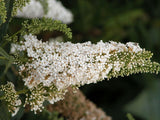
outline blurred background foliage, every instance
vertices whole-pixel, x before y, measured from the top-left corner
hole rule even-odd
[[[101,40],[107,42],[111,40],[124,43],[130,41],[139,43],[141,47],[151,51],[154,53],[153,60],[160,63],[160,0],[95,0],[61,0],[62,3],[73,12],[74,16],[74,22],[70,26],[73,32],[73,39],[70,41],[75,43],[80,42],[91,41],[95,43]],[[159,95],[160,87],[160,75],[146,74],[139,74],[137,75],[132,75],[128,77],[112,79],[109,81],[106,80],[95,84],[86,85],[80,88],[87,97],[89,99],[94,102],[97,106],[102,108],[108,115],[112,116],[113,120],[127,120],[126,114],[131,113],[136,120],[160,120],[160,93]],[[37,115],[34,117],[33,113],[25,113],[22,118],[25,119],[42,119],[48,117],[49,120],[63,120],[63,118],[59,118],[57,113],[50,114],[45,111],[41,118]],[[10,33],[14,32],[20,29],[20,23],[25,19],[14,18],[10,25]],[[12,72],[14,71],[11,67],[2,78],[8,80],[13,81],[17,79]],[[39,36],[46,40],[50,37],[55,37],[61,35],[61,33],[53,32],[45,32]],[[1,67],[0,72],[2,77],[4,67]],[[57,118],[53,118],[53,116],[57,116]],[[65,41],[68,41],[66,38]],[[9,51],[9,45],[8,48]]]
[[[141,47],[151,51],[154,53],[153,60],[160,62],[160,0],[96,0],[61,0],[66,7],[72,10],[74,17],[74,22],[70,26],[73,32],[73,37],[72,42],[80,42],[91,41],[95,43],[100,40],[106,41],[107,42],[111,40],[124,43],[130,41],[139,43]],[[89,99],[95,103],[105,111],[108,115],[112,116],[113,120],[127,120],[126,113],[130,113],[134,116],[136,120],[160,120],[160,113],[159,115],[160,107],[160,75],[146,74],[140,74],[136,75],[132,75],[128,77],[112,79],[109,81],[105,80],[96,84],[86,85],[80,88]]]

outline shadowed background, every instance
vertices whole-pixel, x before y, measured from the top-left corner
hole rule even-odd
[[[119,0],[61,0],[64,6],[72,11],[74,16],[74,22],[68,26],[72,29],[73,35],[73,39],[69,40],[75,43],[80,42],[93,41],[91,42],[95,43],[101,40],[107,42],[111,40],[124,43],[130,41],[134,42],[138,42],[141,47],[154,53],[153,60],[160,63],[160,1],[158,0]],[[109,81],[106,80],[95,84],[86,85],[80,88],[89,100],[93,101],[97,106],[102,108],[108,115],[112,116],[113,120],[127,120],[126,113],[131,113],[136,120],[160,120],[160,93],[159,95],[160,87],[160,75],[150,74],[138,74],[123,78],[119,77],[114,79],[113,78]],[[21,24],[22,19],[14,18],[10,26],[10,32],[15,31],[19,29],[17,26]],[[62,34],[57,32],[51,33],[46,32],[42,33],[40,37],[46,40],[50,37],[56,37]],[[11,78],[16,80],[13,74],[9,71],[7,74],[8,79]],[[36,119],[32,112],[30,113],[30,117],[26,117],[29,119]],[[39,117],[39,120],[45,118]],[[25,115],[22,119],[25,120]]]
[[[149,0],[111,0],[62,0],[63,4],[73,12],[74,16],[74,22],[70,26],[73,32],[73,38],[72,42],[80,42],[91,41],[95,43],[100,40],[107,41],[105,42],[112,40],[124,43],[130,41],[139,43],[141,47],[151,51],[154,53],[153,60],[160,62],[160,1],[158,0],[151,1]],[[87,97],[89,99],[95,103],[100,107],[115,120],[126,120],[126,113],[130,112],[134,116],[136,120],[160,120],[160,113],[159,115],[160,108],[160,93],[159,95],[160,87],[160,75],[148,74],[140,74],[136,75],[132,75],[128,77],[112,79],[109,81],[105,80],[96,84],[86,85],[80,88]]]

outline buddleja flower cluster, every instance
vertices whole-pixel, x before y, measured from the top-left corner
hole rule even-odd
[[[18,10],[16,17],[17,15],[17,17],[32,18],[41,18],[45,16],[45,17],[54,19],[55,20],[59,20],[63,22],[64,23],[68,24],[72,22],[73,20],[73,16],[71,12],[63,6],[61,2],[56,0],[45,0],[43,1],[47,3],[45,4],[46,3],[41,3],[42,0],[30,0],[30,1],[26,6],[21,9],[23,10]]]
[[[100,42],[96,44],[91,44],[91,42],[73,44],[69,42],[65,43],[53,42],[49,43],[40,41],[34,36],[30,35],[24,36],[25,41],[20,43],[22,44],[16,49],[19,51],[26,51],[27,56],[32,60],[20,66],[20,74],[23,75],[24,73],[28,76],[23,78],[25,85],[29,88],[33,88],[41,83],[45,86],[49,86],[53,84],[59,89],[63,89],[68,87],[71,85],[82,85],[86,84],[95,83],[101,79],[107,78],[107,74],[113,69],[114,73],[120,71],[123,66],[124,68],[125,62],[118,60],[114,60],[114,62],[110,60],[110,56],[116,51],[115,57],[119,53],[123,51],[130,51],[133,53],[142,52],[142,49],[138,45],[134,45],[134,43],[127,43],[126,45],[119,43],[114,42],[106,43]],[[132,67],[130,64],[127,66]]]
[[[68,87],[78,87],[85,84],[96,83],[97,81],[104,80],[105,78],[109,79],[113,77],[123,76],[135,73],[144,72],[159,72],[160,68],[159,64],[155,62],[151,62],[150,58],[152,57],[152,53],[141,48],[137,43],[129,42],[125,44],[114,42],[113,41],[105,43],[101,41],[96,44],[92,44],[91,42],[81,43],[74,44],[70,42],[62,43],[64,42],[43,42],[37,39],[37,37],[31,34],[24,36],[25,41],[21,41],[19,45],[16,45],[16,49],[18,52],[22,52],[26,54],[28,61],[20,65],[19,70],[19,74],[22,76],[24,83],[28,88],[30,92],[28,93],[26,98],[25,105],[29,104],[32,110],[36,112],[38,109],[40,112],[43,107],[43,103],[46,99],[52,104],[62,99],[66,92]]]
[[[17,93],[14,87],[14,84],[10,82],[9,82],[5,85],[1,85],[0,87],[0,91],[3,92],[4,95],[3,98],[5,101],[6,102],[7,102],[9,112],[13,113],[12,114],[13,117],[16,113],[17,115],[17,113],[19,109],[21,104],[21,100],[19,99],[19,95],[17,95]]]

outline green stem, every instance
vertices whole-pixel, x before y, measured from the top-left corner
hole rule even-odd
[[[27,90],[29,89],[22,89],[24,90],[17,91],[17,95],[24,94],[29,91]]]
[[[18,31],[15,33],[10,37],[8,38],[11,38],[22,32],[24,29],[23,27],[22,29]]]

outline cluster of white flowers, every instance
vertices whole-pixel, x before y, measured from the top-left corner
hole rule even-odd
[[[73,20],[73,16],[71,12],[72,11],[70,11],[64,7],[60,1],[54,0],[47,0],[48,6],[48,11],[46,15],[45,14],[43,8],[43,7],[39,1],[35,0],[30,0],[30,1],[26,6],[21,9],[23,10],[19,10],[18,9],[16,17],[17,15],[17,17],[32,18],[40,18],[44,17],[53,18],[55,20],[59,20],[63,22],[64,23],[68,24],[72,22]]]
[[[16,115],[19,110],[21,104],[21,100],[19,98],[19,94],[18,96],[14,88],[14,84],[10,82],[9,82],[5,85],[1,85],[1,91],[5,92],[4,93],[3,99],[7,102],[9,111],[10,112],[12,113],[12,116]]]
[[[43,82],[43,85],[48,87],[54,84],[58,90],[61,90],[70,87],[68,86],[82,85],[86,84],[95,83],[99,80],[106,78],[108,73],[112,70],[116,71],[120,71],[124,64],[124,63],[120,61],[116,61],[112,62],[110,60],[110,56],[113,55],[113,52],[121,52],[126,51],[137,52],[142,51],[138,44],[132,43],[130,42],[125,45],[125,44],[114,42],[104,43],[101,41],[96,44],[92,44],[91,42],[81,43],[74,44],[70,42],[63,43],[55,42],[49,42],[51,43],[39,41],[36,37],[30,34],[24,36],[25,41],[21,42],[21,45],[16,49],[19,51],[26,51],[27,55],[31,61],[28,62],[20,66],[19,74],[23,75],[24,73],[28,76],[23,78],[23,80],[28,88],[33,88]]]
[[[27,96],[25,101],[25,105],[29,104],[31,106],[31,110],[36,113],[37,110],[41,111],[43,107],[43,102],[46,100],[53,104],[53,103],[63,99],[68,87],[75,87],[80,86],[86,84],[94,83],[105,78],[117,77],[118,76],[128,75],[130,72],[126,72],[129,71],[132,73],[136,73],[136,69],[137,65],[144,64],[145,60],[141,58],[137,60],[138,56],[139,56],[145,52],[137,43],[129,42],[125,44],[114,42],[112,41],[104,43],[105,42],[101,41],[96,44],[92,44],[91,42],[81,43],[74,44],[70,42],[60,42],[51,40],[43,43],[40,39],[39,41],[36,36],[30,34],[24,36],[24,41],[22,41],[18,44],[12,45],[11,52],[24,52],[29,61],[19,65],[19,74],[22,76],[24,83],[28,88],[30,92]]]
[[[35,115],[37,111],[41,112],[43,108],[44,108],[43,103],[46,99],[48,101],[52,104],[53,104],[58,101],[63,99],[65,94],[68,91],[66,90],[60,90],[58,91],[56,87],[53,85],[49,87],[45,88],[47,87],[45,87],[41,84],[39,84],[39,85],[35,87],[30,89],[30,92],[26,94],[26,97],[24,106],[29,105],[30,105],[31,111],[34,111]]]
[[[40,87],[37,87],[37,89],[34,88],[30,90],[32,92],[30,94],[26,94],[26,98],[24,106],[28,105],[29,104],[31,108],[31,111],[34,111],[36,114],[37,109],[38,110],[41,112],[42,109],[44,108],[43,103],[44,102],[46,98],[43,94],[47,93],[46,92],[46,91],[42,86],[38,86]]]

